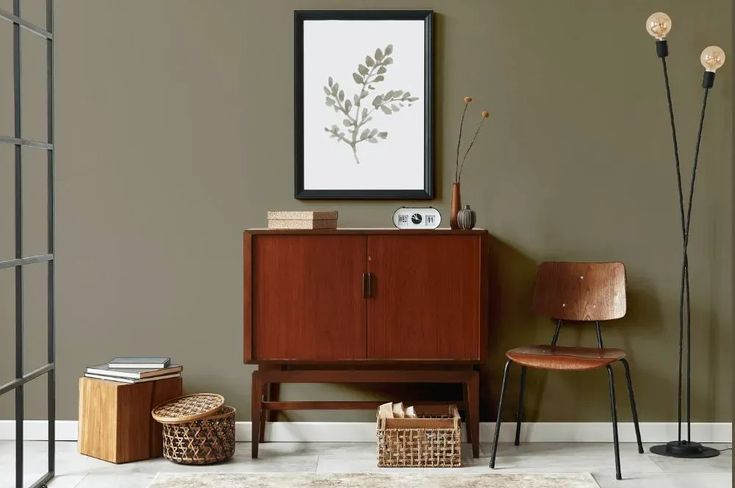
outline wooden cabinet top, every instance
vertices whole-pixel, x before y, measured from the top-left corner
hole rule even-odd
[[[302,235],[306,234],[323,235],[347,235],[351,234],[366,235],[402,234],[411,235],[478,235],[487,234],[488,230],[477,228],[468,231],[462,230],[454,230],[449,228],[427,229],[416,229],[416,230],[389,228],[345,228],[316,230],[306,229],[277,229],[255,228],[250,228],[243,231],[247,234],[257,235],[258,234],[267,234],[276,235],[280,234],[289,235]]]

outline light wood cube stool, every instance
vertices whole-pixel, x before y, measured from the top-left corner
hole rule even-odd
[[[182,395],[182,377],[131,384],[82,377],[79,381],[79,435],[78,448],[80,453],[114,463],[124,463],[162,456],[162,426],[151,417],[151,410],[156,404]]]

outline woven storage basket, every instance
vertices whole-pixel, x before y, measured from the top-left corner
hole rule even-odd
[[[201,465],[222,462],[233,456],[235,448],[235,408],[224,405],[224,398],[215,394],[204,393],[180,397],[157,406],[152,410],[152,417],[163,425],[163,454],[165,458],[177,463]]]
[[[418,418],[379,418],[377,427],[378,447],[378,467],[461,467],[461,421],[456,405],[416,406]]]

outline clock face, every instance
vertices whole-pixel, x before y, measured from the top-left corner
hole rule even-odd
[[[441,221],[441,215],[437,210],[431,207],[401,207],[395,211],[393,218],[393,222],[396,227],[400,229],[434,229],[438,227]]]

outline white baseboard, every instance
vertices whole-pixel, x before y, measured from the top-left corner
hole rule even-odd
[[[279,442],[375,442],[375,422],[276,422],[266,424],[266,441]],[[610,442],[612,437],[610,422],[529,422],[523,424],[521,439],[524,442]],[[699,442],[712,443],[732,443],[732,423],[692,423],[692,439]],[[677,424],[672,422],[641,422],[640,426],[643,442],[666,442],[677,438]],[[47,440],[47,422],[38,420],[24,421],[24,439],[29,440]],[[56,421],[56,439],[62,441],[77,441],[78,421]],[[634,428],[632,422],[620,422],[619,427],[620,442],[635,442]],[[15,423],[11,420],[0,420],[0,440],[13,440],[15,436]],[[247,421],[236,423],[236,440],[246,442],[251,440],[251,423]],[[482,442],[491,442],[494,431],[494,422],[480,423],[480,438]],[[501,430],[501,442],[509,442],[513,440],[515,429],[514,422],[506,422]]]

